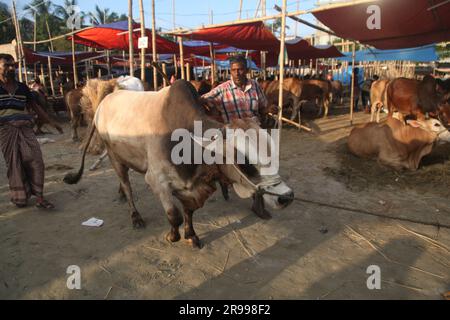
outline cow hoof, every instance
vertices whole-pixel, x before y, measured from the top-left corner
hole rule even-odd
[[[196,249],[200,249],[202,248],[202,244],[200,240],[197,236],[196,236],[186,239],[186,242],[191,246]]]
[[[169,242],[173,243],[178,242],[181,238],[180,234],[175,234],[171,232],[169,232],[166,236],[166,240]]]
[[[144,229],[146,226],[145,221],[140,217],[135,217],[137,218],[132,218],[133,228],[136,229]]]

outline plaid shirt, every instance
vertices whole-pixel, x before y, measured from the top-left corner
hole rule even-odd
[[[227,123],[234,119],[241,118],[253,118],[255,117],[259,119],[259,110],[267,107],[268,101],[256,80],[249,79],[245,89],[243,90],[234,84],[233,80],[230,80],[218,86],[208,93],[202,96],[207,102],[209,106],[218,108],[221,113],[224,122]]]

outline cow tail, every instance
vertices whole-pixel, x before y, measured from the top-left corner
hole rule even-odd
[[[94,121],[93,120],[91,131],[90,131],[88,140],[84,148],[82,158],[81,166],[78,172],[79,173],[73,174],[75,173],[69,173],[64,177],[63,181],[67,184],[72,184],[70,185],[76,184],[81,180],[84,170],[84,166],[86,154],[93,136],[95,132],[96,128]]]

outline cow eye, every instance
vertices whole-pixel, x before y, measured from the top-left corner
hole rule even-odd
[[[442,126],[441,125],[437,123],[433,126],[438,127]]]

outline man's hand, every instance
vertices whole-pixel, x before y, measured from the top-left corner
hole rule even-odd
[[[64,133],[62,128],[54,121],[50,118],[48,114],[43,110],[41,106],[32,101],[30,104],[30,106],[36,113],[39,118],[45,123],[47,123],[54,127],[60,134],[63,134]]]

